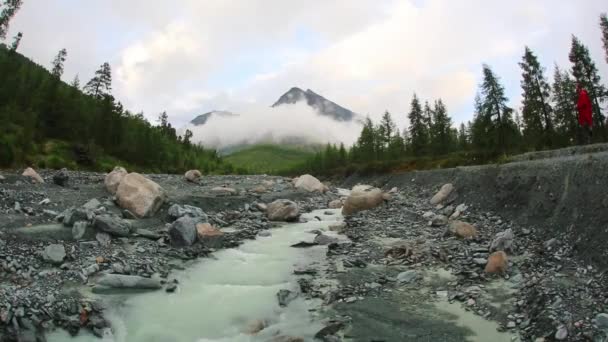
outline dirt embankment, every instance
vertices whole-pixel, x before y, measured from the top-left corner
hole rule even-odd
[[[475,206],[480,209],[497,212],[521,225],[540,227],[548,239],[566,233],[577,255],[603,269],[608,267],[608,249],[605,244],[608,237],[608,152],[603,152],[604,149],[583,149],[566,153],[526,155],[527,161],[519,161],[501,165],[490,165],[427,171],[412,172],[401,174],[362,177],[352,176],[344,181],[343,186],[347,187],[361,182],[389,188],[395,186],[401,188],[413,185],[429,187],[438,189],[443,183],[452,183],[456,188],[459,200]]]

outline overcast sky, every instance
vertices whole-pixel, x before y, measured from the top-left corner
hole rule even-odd
[[[567,57],[572,33],[577,35],[590,49],[604,81],[608,81],[608,70],[602,50],[598,19],[600,13],[608,10],[607,0],[568,1],[538,0],[489,1],[485,0],[232,0],[24,0],[24,5],[11,24],[10,37],[20,30],[25,34],[19,51],[46,67],[61,48],[69,50],[63,79],[68,82],[78,73],[83,85],[102,63],[108,61],[113,69],[113,95],[134,113],[143,110],[148,118],[156,118],[159,112],[166,110],[172,122],[179,126],[201,113],[212,110],[236,110],[250,104],[269,105],[292,86],[308,88],[356,112],[376,118],[388,109],[400,124],[404,124],[412,94],[416,92],[423,99],[443,98],[456,123],[472,118],[472,104],[480,79],[482,62],[491,65],[503,81],[512,104],[518,108],[521,97],[519,62],[526,44],[536,52],[551,76],[555,63],[569,68]]]

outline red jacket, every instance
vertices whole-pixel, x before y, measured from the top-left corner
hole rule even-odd
[[[579,124],[583,126],[586,125],[592,127],[593,123],[592,116],[592,107],[590,99],[586,90],[584,89],[579,89],[579,95],[577,105],[579,115],[578,116]]]

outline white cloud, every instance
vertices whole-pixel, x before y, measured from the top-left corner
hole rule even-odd
[[[377,117],[385,110],[391,111],[398,122],[403,126],[412,93],[416,92],[423,99],[443,98],[457,122],[470,119],[482,63],[489,63],[502,78],[513,106],[518,106],[520,69],[517,65],[527,44],[540,56],[542,64],[551,70],[554,62],[566,67],[571,34],[579,36],[590,48],[603,76],[608,72],[603,56],[597,20],[599,13],[606,10],[603,0],[584,1],[518,0],[506,2],[433,0],[315,0],[305,1],[263,0],[239,1],[207,0],[182,0],[178,6],[168,0],[91,0],[84,4],[64,3],[60,0],[51,9],[47,3],[27,1],[12,24],[12,33],[21,30],[25,34],[21,51],[46,66],[60,48],[66,47],[69,53],[65,78],[69,80],[78,71],[84,83],[101,63],[109,60],[115,72],[114,95],[133,111],[143,110],[151,118],[166,109],[175,125],[183,124],[198,114],[215,109],[233,110],[244,105],[266,108],[292,86],[310,88],[339,104],[362,114]]]

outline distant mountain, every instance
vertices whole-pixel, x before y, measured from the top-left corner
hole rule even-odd
[[[237,117],[240,115],[226,111],[212,111],[204,114],[202,114],[198,116],[191,121],[192,124],[197,126],[202,125],[204,125],[212,116],[217,117]]]
[[[307,105],[313,108],[321,115],[330,117],[338,121],[351,121],[359,116],[351,111],[325,98],[309,89],[305,91],[297,87],[293,87],[279,98],[271,107],[275,107],[287,104],[294,104],[302,101],[306,101]]]

